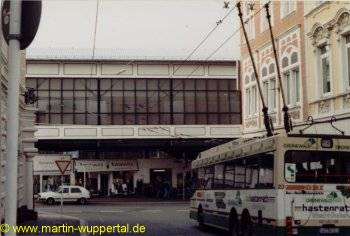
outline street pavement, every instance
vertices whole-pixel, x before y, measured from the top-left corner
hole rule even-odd
[[[54,213],[53,212],[49,213],[40,212],[39,216],[38,214],[38,219],[34,221],[27,221],[21,224],[21,226],[38,226],[39,228],[42,226],[53,226],[70,225],[76,227],[80,225],[80,219],[78,218],[60,214]],[[16,235],[20,236],[43,235],[43,233],[38,232],[36,233],[19,233]],[[45,233],[44,235],[49,235],[60,236],[67,235],[65,234],[49,233]],[[77,232],[73,233],[71,233],[70,236],[79,236],[81,235]]]
[[[83,206],[65,203],[62,213],[59,205],[50,206],[36,203],[36,209],[40,216],[46,215],[50,216],[59,215],[73,219],[78,219],[80,225],[85,225],[94,226],[105,225],[105,226],[118,224],[123,225],[129,224],[131,226],[139,224],[145,226],[146,230],[145,234],[139,234],[142,235],[164,236],[195,235],[203,236],[224,235],[223,231],[211,228],[207,228],[204,230],[198,226],[197,222],[189,218],[189,202],[114,202],[110,203],[106,202],[101,202],[99,203],[91,203]],[[105,233],[101,235],[124,235],[122,234],[109,234]],[[128,234],[132,236],[137,234]]]

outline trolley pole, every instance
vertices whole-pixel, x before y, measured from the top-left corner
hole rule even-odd
[[[20,50],[21,24],[21,14],[22,0],[15,0],[10,2],[10,17],[9,36],[8,59],[8,87],[7,124],[6,128],[7,132],[6,142],[7,148],[6,187],[5,214],[5,222],[11,226],[9,227],[15,226],[17,222],[17,198],[18,176],[18,146],[19,124],[19,85],[21,73],[20,68],[21,57]],[[11,236],[16,235],[16,233],[11,230],[5,235]]]
[[[259,94],[261,99],[262,107],[263,118],[265,127],[267,134],[268,137],[273,136],[273,128],[271,118],[269,117],[268,110],[263,94],[261,86],[258,72],[256,66],[254,58],[250,44],[245,27],[245,24],[243,19],[243,15],[241,9],[241,3],[240,1],[236,4],[238,11],[238,15],[240,19],[241,24],[243,33],[246,43],[247,48],[249,53],[253,69]]]

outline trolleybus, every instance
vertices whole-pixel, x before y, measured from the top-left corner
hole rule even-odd
[[[198,156],[191,164],[196,181],[196,190],[191,200],[190,217],[198,221],[200,225],[208,225],[228,230],[234,235],[320,235],[325,234],[350,235],[350,140],[344,136],[298,135],[291,136],[278,135],[270,137],[235,140],[202,152]]]

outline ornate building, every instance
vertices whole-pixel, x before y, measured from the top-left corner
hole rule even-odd
[[[288,105],[293,124],[295,125],[304,121],[308,113],[307,108],[305,76],[304,29],[304,6],[303,2],[291,1],[272,1],[270,5],[271,22],[275,37],[277,50],[287,105]],[[268,1],[245,2],[243,13],[244,20],[247,20],[246,27],[258,71],[263,94],[275,130],[281,129],[283,126],[282,100],[277,76],[275,63],[268,24],[264,4]],[[242,83],[243,113],[243,128],[245,136],[252,136],[264,133],[264,126],[262,112],[262,106],[253,69],[243,34],[241,32],[241,48],[242,68],[241,73]]]
[[[305,45],[306,49],[306,66],[307,90],[309,106],[309,110],[314,120],[322,121],[323,120],[329,120],[334,116],[338,121],[334,124],[348,135],[350,130],[346,123],[350,113],[350,16],[350,6],[348,2],[336,1],[316,1],[314,2],[305,3],[305,21],[306,41]],[[339,133],[328,124],[323,124],[316,127],[315,132],[322,133],[328,132]]]

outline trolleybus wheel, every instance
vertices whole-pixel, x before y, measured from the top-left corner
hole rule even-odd
[[[253,228],[251,219],[250,215],[248,211],[243,211],[242,215],[241,224],[241,236],[252,236],[253,234]]]
[[[204,215],[201,205],[198,209],[198,221],[200,226],[203,227],[204,227]]]
[[[238,236],[239,234],[238,220],[237,215],[235,211],[236,210],[232,210],[231,212],[230,219],[230,235],[233,236]]]
[[[49,205],[53,205],[55,201],[53,198],[48,198],[46,201],[47,204]]]

